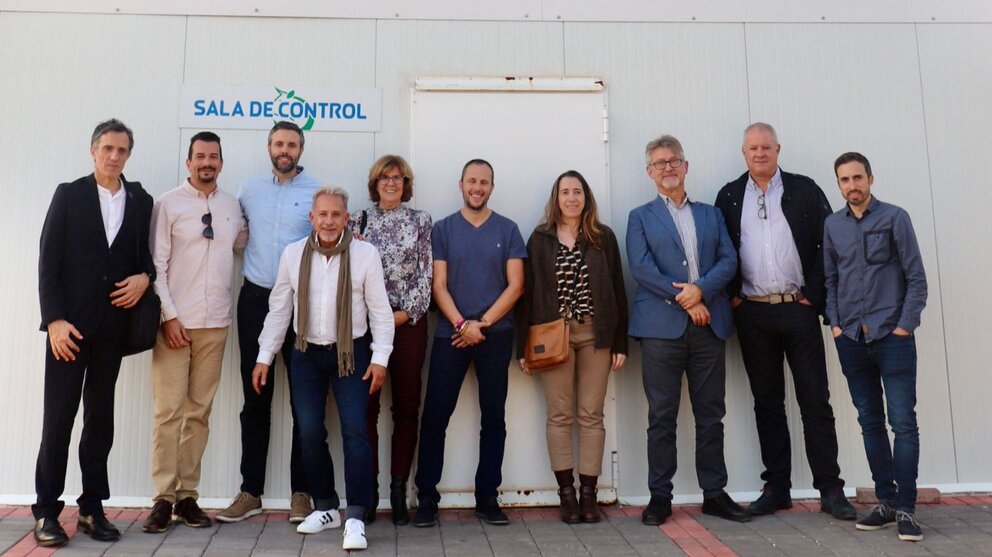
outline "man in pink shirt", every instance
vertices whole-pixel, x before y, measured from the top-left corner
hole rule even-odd
[[[190,527],[208,527],[212,522],[197,504],[201,459],[208,439],[208,422],[214,396],[218,388],[231,314],[234,252],[243,250],[247,240],[247,231],[237,199],[217,186],[217,180],[223,165],[220,137],[207,131],[192,136],[186,162],[190,177],[157,200],[152,215],[150,242],[157,276],[154,287],[162,302],[163,323],[153,352],[152,381],[154,403],[152,473],[155,492],[153,510],[143,524],[143,531],[150,533],[164,532],[171,524],[173,515]]]

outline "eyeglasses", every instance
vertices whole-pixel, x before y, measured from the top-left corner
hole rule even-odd
[[[393,183],[396,184],[400,184],[404,182],[405,178],[404,176],[380,176],[378,179],[379,182],[385,184]]]
[[[758,215],[759,219],[767,219],[767,209],[765,203],[765,195],[763,194],[757,198],[758,210]]]
[[[675,158],[668,160],[660,160],[652,162],[648,165],[658,171],[663,171],[668,164],[674,169],[680,168],[685,160],[681,158]]]
[[[209,240],[214,239],[214,231],[212,227],[212,215],[209,211],[201,217],[201,223],[205,225],[205,227],[202,232],[203,237]]]

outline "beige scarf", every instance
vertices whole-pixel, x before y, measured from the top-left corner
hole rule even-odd
[[[307,348],[307,341],[309,313],[309,292],[312,256],[314,251],[328,258],[334,255],[340,254],[339,270],[336,297],[337,314],[336,318],[338,369],[340,378],[354,374],[352,323],[352,293],[349,248],[352,238],[351,231],[346,227],[337,246],[330,248],[321,248],[317,240],[316,233],[311,235],[305,245],[300,265],[298,291],[297,336],[295,348],[304,353]]]

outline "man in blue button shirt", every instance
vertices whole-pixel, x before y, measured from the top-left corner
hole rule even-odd
[[[896,524],[900,540],[919,541],[924,537],[914,517],[919,456],[919,436],[915,411],[916,397],[917,354],[913,332],[919,325],[927,296],[927,282],[921,256],[910,218],[904,209],[880,201],[870,194],[874,180],[869,161],[860,153],[849,152],[839,156],[834,165],[838,185],[847,205],[826,219],[823,244],[827,295],[826,312],[831,323],[840,362],[859,416],[865,448],[879,503],[868,516],[857,521],[858,530],[876,530]],[[885,424],[886,411],[895,439],[891,448]]]
[[[281,254],[287,245],[306,236],[312,228],[308,217],[313,193],[321,184],[303,172],[303,167],[298,165],[304,146],[304,137],[300,128],[292,122],[282,121],[274,125],[268,136],[268,150],[273,172],[244,181],[238,196],[249,230],[249,238],[244,255],[244,281],[238,301],[237,316],[244,404],[240,417],[242,450],[240,469],[242,477],[240,492],[228,508],[218,512],[216,519],[223,522],[236,522],[260,513],[270,433],[271,407],[275,382],[270,379],[260,394],[254,391],[251,374],[259,352],[258,340],[269,308],[269,295],[275,283]],[[294,408],[293,417],[290,479],[292,494],[289,522],[301,523],[313,510],[306,481]],[[290,356],[296,336],[290,330],[281,348],[288,381],[290,374]]]

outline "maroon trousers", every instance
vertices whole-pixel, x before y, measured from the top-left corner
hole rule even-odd
[[[396,328],[392,352],[388,364],[388,377],[391,384],[393,428],[391,443],[391,475],[407,478],[411,468],[417,443],[418,423],[422,384],[421,372],[426,355],[428,326],[426,316],[413,325],[405,324]],[[378,484],[379,465],[378,460],[378,438],[377,425],[380,408],[381,389],[370,396],[367,412],[367,427],[369,440],[372,450],[373,481]]]

